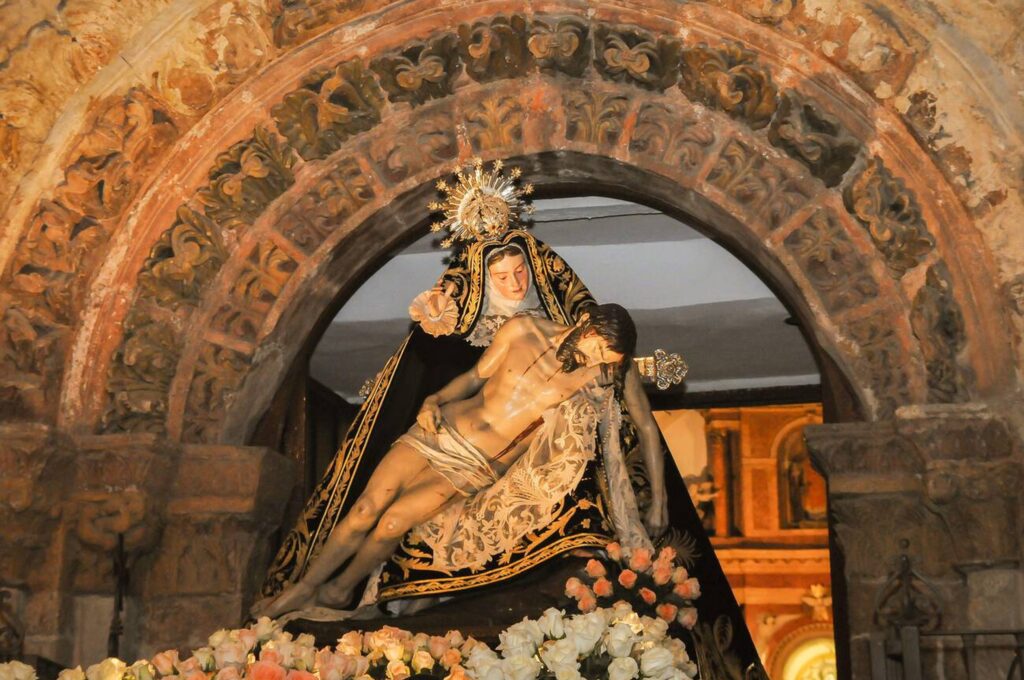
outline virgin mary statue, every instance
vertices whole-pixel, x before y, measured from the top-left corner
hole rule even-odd
[[[433,289],[416,298],[409,312],[415,322],[410,333],[380,370],[323,479],[315,488],[295,526],[284,538],[261,591],[268,598],[300,579],[319,554],[333,529],[352,507],[384,453],[412,425],[424,399],[473,366],[503,322],[518,314],[534,315],[567,325],[575,324],[595,300],[575,272],[553,249],[519,228],[481,237],[453,250],[449,265]],[[582,549],[600,549],[609,542],[622,539],[622,522],[612,514],[623,495],[636,499],[632,513],[650,517],[651,493],[640,450],[640,439],[627,411],[619,384],[614,395],[615,441],[592,437],[590,445],[600,449],[613,446],[625,462],[624,478],[631,490],[616,489],[616,471],[607,469],[606,455],[589,455],[577,469],[546,489],[540,504],[514,499],[507,480],[443,509],[437,516],[408,532],[394,555],[375,573],[356,604],[406,602],[412,598],[451,596],[507,582],[550,561]],[[715,674],[704,677],[743,678],[760,664],[742,615],[671,457],[663,456],[669,530],[652,537],[656,546],[673,545],[701,586],[694,640],[698,661]],[[497,514],[527,516],[533,524],[502,532],[498,540],[472,542],[475,527]],[[543,426],[523,436],[546,436]]]

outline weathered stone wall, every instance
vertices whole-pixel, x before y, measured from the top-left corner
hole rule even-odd
[[[205,540],[238,546],[269,531],[278,505],[260,486],[226,491],[236,506],[188,501],[195,460],[230,460],[257,475],[281,463],[268,453],[233,459],[320,316],[365,275],[368,263],[424,226],[432,179],[467,157],[517,158],[540,189],[587,190],[628,196],[700,222],[773,282],[851,387],[865,425],[838,431],[854,449],[889,428],[899,432],[867,453],[848,456],[851,465],[873,465],[884,488],[902,489],[898,526],[916,527],[920,515],[945,502],[929,497],[979,457],[1012,465],[1019,463],[1024,315],[1023,147],[1021,15],[1012,4],[831,1],[711,2],[382,2],[289,0],[198,2],[66,0],[0,7],[0,328],[0,415],[9,436],[3,438],[3,522],[0,582],[22,590],[35,648],[67,660],[75,612],[94,611],[73,597],[110,589],[79,562],[102,563],[84,516],[111,516],[135,529],[141,581],[136,615],[148,622],[139,646],[199,633],[190,613],[173,614],[168,599],[186,591],[196,611],[238,610],[253,579],[240,546],[206,587],[168,554],[211,555]],[[1009,444],[957,449],[957,456],[902,455],[955,435],[944,429],[948,413],[975,413],[978,408],[1003,425]],[[971,537],[957,561],[1020,557],[1020,547]],[[947,516],[991,524],[1021,513],[1019,501],[980,502],[989,514]],[[866,546],[892,535],[854,512],[836,526],[864,532]],[[957,593],[991,576],[964,576],[942,561],[943,577]],[[835,494],[848,472],[822,458]],[[865,604],[851,598],[851,632],[861,631]],[[910,421],[939,423],[938,435],[906,430]],[[902,488],[927,472],[935,492]],[[110,501],[108,488],[133,490]]]

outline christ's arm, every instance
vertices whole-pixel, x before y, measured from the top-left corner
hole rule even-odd
[[[624,397],[627,409],[638,431],[641,450],[651,487],[651,505],[644,520],[652,538],[659,536],[667,527],[667,499],[664,482],[664,464],[659,431],[635,365],[630,361],[624,385]]]

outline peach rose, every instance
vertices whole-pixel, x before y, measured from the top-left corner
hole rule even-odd
[[[434,659],[441,659],[445,652],[450,648],[450,644],[446,638],[439,636],[431,636],[428,641],[426,646],[429,652]]]
[[[360,655],[363,650],[363,635],[358,631],[349,631],[339,638],[336,646],[336,650],[341,653],[354,656]]]
[[[266,660],[262,659],[251,666],[247,675],[250,680],[286,680],[287,672],[284,668],[274,661]]]
[[[676,585],[673,589],[674,593],[686,600],[690,600],[698,598],[700,595],[700,588],[697,579],[693,578],[689,578],[684,581]]]
[[[259,661],[266,661],[273,664],[280,664],[283,658],[283,657],[279,650],[275,648],[264,647],[261,650],[259,657]]]
[[[585,568],[586,573],[592,578],[597,578],[605,576],[607,572],[603,564],[599,561],[595,559],[589,559]]]
[[[588,592],[579,599],[578,606],[581,612],[586,613],[592,612],[596,609],[597,603],[593,593]]]
[[[209,674],[201,670],[194,670],[183,676],[183,680],[209,680],[213,673]]]
[[[613,585],[608,579],[601,577],[596,580],[593,586],[593,592],[599,597],[610,597],[613,593]]]
[[[176,667],[179,674],[183,676],[187,676],[195,671],[201,671],[201,662],[194,656],[192,656],[187,659],[177,662]]]
[[[217,672],[215,676],[215,680],[241,680],[241,675],[237,666],[228,666]]]
[[[638,591],[641,597],[648,605],[652,605],[656,601],[657,597],[655,592],[648,588],[643,587]]]
[[[672,577],[672,568],[663,564],[655,563],[652,574],[654,582],[658,585],[664,585],[670,582]]]
[[[460,665],[454,665],[450,670],[449,674],[445,676],[444,680],[466,680],[467,676],[464,668]]]
[[[652,565],[651,551],[645,548],[635,548],[630,555],[629,564],[630,568],[638,572],[646,572]]]
[[[617,562],[622,560],[622,550],[621,545],[617,542],[613,542],[605,545],[605,550],[611,559],[617,561]]]
[[[680,566],[673,569],[672,579],[673,583],[681,583],[686,580],[689,576],[687,571],[684,567]]]
[[[659,560],[663,560],[668,562],[672,562],[677,556],[677,551],[670,546],[665,546],[659,551],[658,558]]]
[[[457,630],[451,630],[446,633],[444,637],[446,638],[452,647],[460,648],[466,641],[461,632]]]
[[[566,596],[578,599],[581,591],[584,587],[579,578],[575,577],[571,577],[566,581],[565,590]]]
[[[286,680],[318,680],[317,676],[308,671],[304,670],[293,669],[287,673]]]
[[[679,610],[677,617],[678,622],[686,629],[692,629],[697,621],[697,609],[692,607],[687,607]]]
[[[152,664],[160,675],[169,675],[175,673],[175,668],[179,660],[179,655],[178,651],[173,649],[159,653],[152,658]]]
[[[629,569],[624,569],[619,575],[617,580],[619,584],[628,589],[633,588],[637,580],[637,574],[633,571]]]
[[[656,608],[656,612],[659,617],[665,621],[671,623],[675,618],[679,608],[675,605],[670,603],[663,603]]]
[[[411,676],[411,672],[408,666],[401,660],[392,660],[387,664],[386,671],[386,676],[391,680],[403,680]]]
[[[462,661],[462,656],[458,649],[452,648],[448,648],[441,657],[440,660],[445,669],[450,669],[458,665]]]

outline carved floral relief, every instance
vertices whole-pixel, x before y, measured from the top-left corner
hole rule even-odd
[[[663,91],[677,82],[681,44],[677,40],[655,36],[643,30],[609,26],[601,23],[594,29],[595,69],[608,80],[633,84],[646,89]]]
[[[682,49],[680,88],[691,100],[723,112],[746,123],[754,130],[767,126],[777,107],[777,88],[772,80],[770,71],[759,63],[755,53],[734,43],[723,47],[714,47],[704,44]]]

